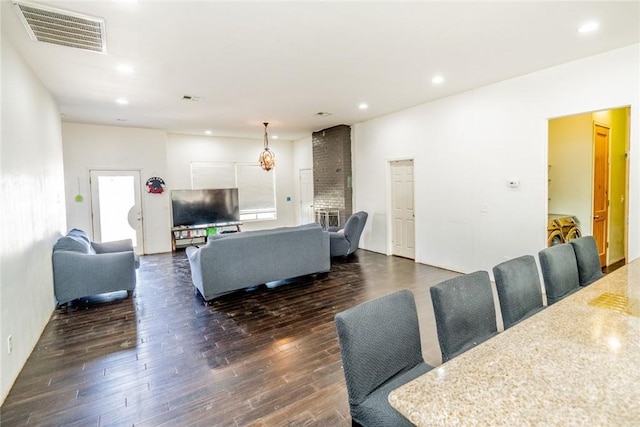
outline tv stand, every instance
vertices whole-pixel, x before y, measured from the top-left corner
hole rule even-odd
[[[172,243],[172,251],[190,246],[201,244],[206,244],[208,235],[209,235],[208,230],[212,229],[216,229],[216,234],[222,234],[240,232],[241,222],[234,222],[230,223],[204,224],[203,225],[174,227],[171,229]]]

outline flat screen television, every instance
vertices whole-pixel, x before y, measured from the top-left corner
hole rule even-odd
[[[229,188],[227,189],[174,190],[171,193],[172,207],[173,227],[184,227],[236,223],[240,222],[238,188]]]

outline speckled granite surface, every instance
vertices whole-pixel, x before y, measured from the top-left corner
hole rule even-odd
[[[605,426],[640,425],[640,258],[478,346],[394,391],[389,396],[390,404],[418,426],[451,425],[592,425]]]

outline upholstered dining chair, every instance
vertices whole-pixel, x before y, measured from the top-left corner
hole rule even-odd
[[[572,245],[568,243],[564,243],[543,249],[538,254],[544,282],[547,299],[547,305],[551,305],[580,289],[578,268],[575,253]]]
[[[487,271],[479,271],[449,279],[431,287],[430,291],[436,323],[437,333],[441,350],[443,363],[479,344],[497,334],[496,316],[490,280]]]
[[[335,320],[349,400],[350,411],[353,422],[362,426],[410,426],[414,425],[388,404],[388,394],[393,390],[432,369],[432,367],[424,362],[421,351],[421,344],[417,313],[413,294],[408,290],[402,290],[361,304],[337,314]]]
[[[579,238],[570,240],[569,242],[573,247],[578,267],[579,281],[580,286],[586,286],[603,277],[603,274],[595,238],[592,236],[584,236]]]
[[[495,266],[493,270],[504,327],[506,329],[543,309],[543,303],[540,279],[536,262],[534,257],[530,255],[525,255],[506,261]]]

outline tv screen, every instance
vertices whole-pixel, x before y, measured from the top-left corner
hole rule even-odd
[[[173,227],[210,225],[232,223],[236,223],[240,222],[238,195],[237,188],[229,189],[176,190],[171,191],[172,206]]]

